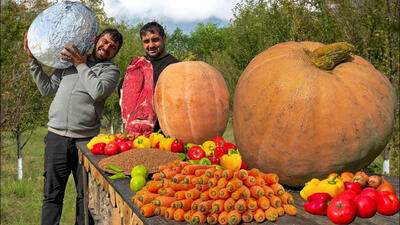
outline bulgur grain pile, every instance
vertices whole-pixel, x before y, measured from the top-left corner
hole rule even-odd
[[[118,167],[123,170],[126,175],[130,175],[132,168],[137,165],[144,165],[148,169],[149,173],[153,173],[157,171],[158,166],[167,164],[176,160],[180,160],[179,154],[157,149],[152,149],[134,149],[123,152],[116,155],[110,156],[101,160],[98,165],[103,170],[110,173],[114,173],[116,172],[105,168],[105,166],[109,165],[113,165]]]

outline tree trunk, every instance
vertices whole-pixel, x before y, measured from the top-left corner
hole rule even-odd
[[[383,169],[382,174],[385,175],[389,175],[390,173],[390,152],[391,146],[390,148],[390,144],[389,142],[382,153],[383,161]]]
[[[110,124],[110,130],[111,134],[114,134],[114,127],[112,121]]]
[[[23,175],[22,162],[22,154],[21,137],[21,131],[19,125],[17,125],[16,132],[17,149],[18,161],[18,180],[22,180]]]

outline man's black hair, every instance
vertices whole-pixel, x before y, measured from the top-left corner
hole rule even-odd
[[[108,34],[110,34],[111,41],[112,40],[116,42],[119,42],[119,45],[117,51],[117,53],[122,46],[123,42],[123,37],[121,33],[116,29],[112,28],[108,28],[104,30],[98,35],[98,39],[99,39],[105,35]]]
[[[156,30],[162,38],[166,35],[165,34],[163,27],[158,23],[154,21],[146,24],[142,27],[140,31],[140,36],[142,40],[142,36],[143,36],[148,32],[154,34]]]

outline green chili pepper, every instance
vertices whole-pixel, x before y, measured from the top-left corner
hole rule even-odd
[[[211,159],[206,158],[208,157],[204,157],[200,160],[200,164],[205,165],[212,165],[212,164],[210,160]]]
[[[127,178],[129,177],[122,173],[118,173],[116,174],[115,174],[111,176],[107,177],[110,179],[114,179],[112,180],[116,179]]]
[[[222,166],[218,165],[212,165],[215,166],[216,169],[219,169],[226,170],[226,168]]]
[[[123,170],[113,165],[108,165],[104,167],[111,170],[112,170],[119,173],[122,172],[123,172]]]
[[[195,164],[200,164],[200,160],[189,160],[190,163]]]
[[[180,157],[181,158],[178,160],[183,161],[186,159],[186,154],[184,153],[178,153],[178,154]]]

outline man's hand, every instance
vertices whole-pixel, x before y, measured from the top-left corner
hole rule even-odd
[[[62,59],[71,63],[76,67],[81,64],[86,64],[87,62],[87,55],[86,51],[83,55],[80,54],[78,49],[75,44],[72,44],[72,46],[73,50],[67,47],[64,47],[65,49],[68,53],[61,52],[61,59]],[[68,54],[69,53],[71,54]]]
[[[24,44],[24,49],[26,53],[30,59],[34,60],[35,58],[31,52],[28,46],[27,32],[25,33]]]

